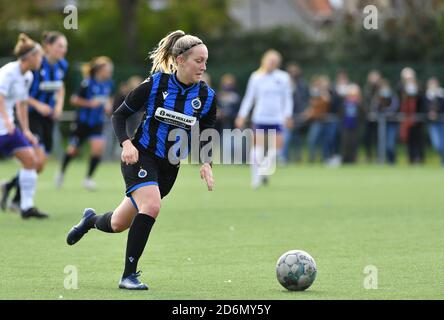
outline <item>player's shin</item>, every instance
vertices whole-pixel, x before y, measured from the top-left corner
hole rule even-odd
[[[19,173],[20,194],[21,196],[20,207],[23,212],[30,208],[34,206],[34,201],[33,201],[36,188],[37,180],[37,174],[36,170],[32,169],[33,170],[25,169],[21,169]]]
[[[134,219],[132,224],[129,230],[127,244],[125,260],[125,269],[122,277],[124,278],[136,272],[138,260],[142,254],[146,244],[152,227],[155,221],[154,218],[146,214],[138,213]]]
[[[73,157],[73,156],[67,153],[65,153],[64,157],[62,162],[61,173],[64,174],[68,165],[71,161]]]
[[[14,177],[13,181],[15,181],[16,192],[12,200],[13,203],[15,204],[19,204],[21,199],[20,194],[21,190],[19,182],[19,175],[18,173],[16,177]]]
[[[88,173],[87,178],[91,178],[93,175],[99,163],[100,163],[101,157],[97,156],[92,156],[90,159]]]
[[[255,188],[259,187],[260,183],[260,181],[259,168],[264,156],[264,150],[262,146],[254,146],[250,151],[251,174],[252,179],[251,182],[253,188]]]
[[[6,183],[6,187],[8,190],[8,191],[14,188],[14,187],[18,187],[19,185],[19,173],[17,173],[17,175],[13,177],[10,181]]]
[[[111,221],[113,213],[114,212],[108,212],[104,214],[96,216],[94,220],[93,218],[89,226],[89,228],[94,228],[94,227],[98,230],[108,233],[112,233],[116,232],[112,229]]]

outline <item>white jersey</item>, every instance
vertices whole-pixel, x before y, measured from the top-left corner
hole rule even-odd
[[[28,93],[33,80],[33,75],[31,71],[28,71],[23,75],[20,69],[19,61],[15,61],[7,64],[0,68],[0,94],[4,96],[6,111],[11,121],[14,121],[14,107],[17,102],[27,100],[28,98]],[[3,117],[0,114],[0,135],[4,135],[8,133],[4,123]]]
[[[292,87],[290,77],[287,72],[278,69],[268,73],[260,73],[256,72],[251,75],[247,85],[247,89],[240,108],[239,115],[245,118],[249,113],[254,103],[255,106],[252,116],[252,122],[256,124],[262,124],[269,125],[273,124],[282,125],[287,117],[291,117],[293,113],[293,106]]]

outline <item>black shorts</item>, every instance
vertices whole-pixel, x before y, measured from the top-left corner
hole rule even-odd
[[[35,111],[29,111],[29,126],[30,130],[37,138],[39,142],[39,146],[44,149],[47,154],[51,153],[53,146],[53,135],[54,121],[49,117],[45,117]]]
[[[87,125],[80,122],[75,122],[72,127],[69,142],[69,144],[77,148],[81,146],[86,140],[93,138],[103,138],[103,124],[96,125],[91,127]]]
[[[165,197],[171,190],[175,182],[179,169],[179,165],[172,165],[167,159],[163,159],[145,150],[141,151],[139,149],[139,160],[137,163],[130,165],[121,162],[121,169],[126,185],[126,195],[132,199],[131,193],[141,187],[151,185],[156,185],[159,187],[161,198]]]

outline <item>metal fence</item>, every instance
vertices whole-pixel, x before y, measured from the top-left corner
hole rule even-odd
[[[54,127],[53,136],[53,154],[57,159],[61,159],[65,151],[65,141],[68,137],[63,136],[62,131],[67,131],[61,129],[61,126],[73,124],[76,119],[76,111],[64,111],[59,121],[55,123]],[[120,159],[120,147],[113,131],[110,119],[109,117],[106,117],[104,124],[103,134],[106,141],[106,145],[103,157],[103,160],[107,161],[116,160]]]

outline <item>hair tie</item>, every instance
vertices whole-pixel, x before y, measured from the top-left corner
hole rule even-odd
[[[186,48],[181,50],[178,54],[179,55],[183,54],[184,53],[194,47],[198,45],[203,44],[203,42],[199,41],[201,42],[197,42]]]
[[[41,50],[41,47],[38,43],[36,44],[28,50],[23,53],[19,56],[18,55],[18,59],[24,59],[30,55],[36,52]]]

